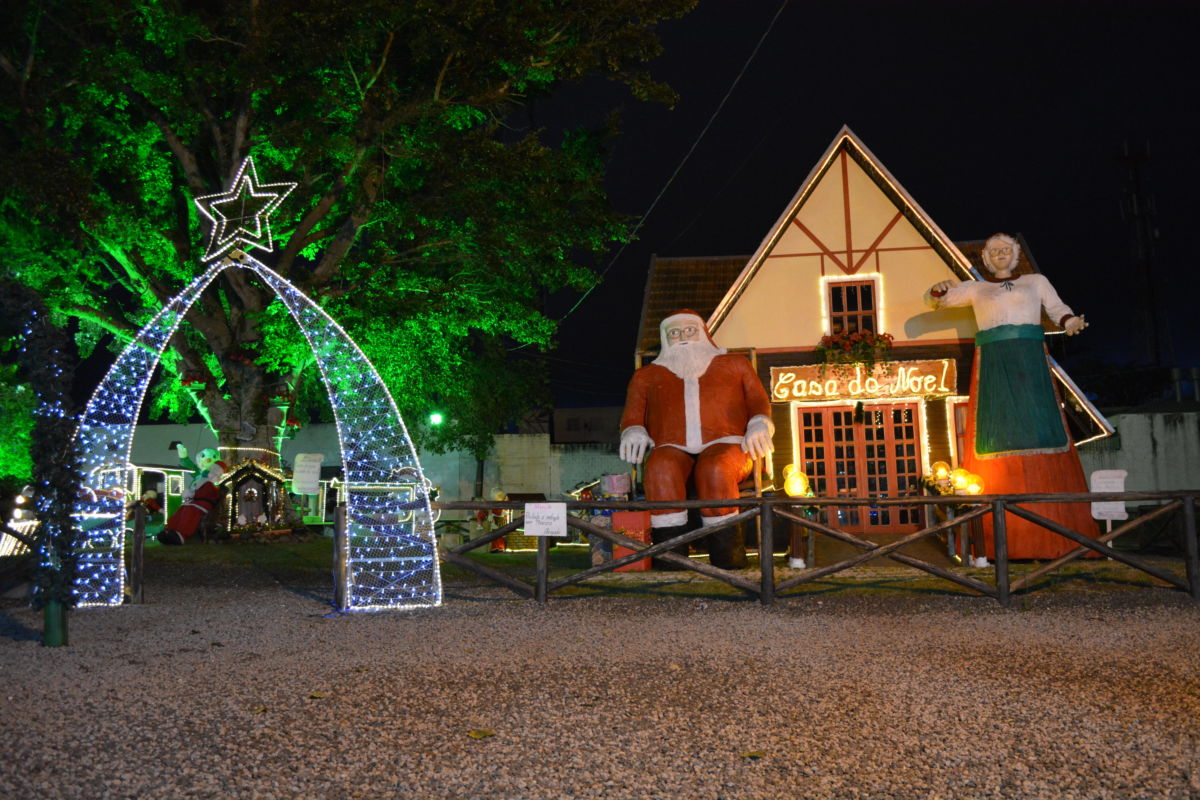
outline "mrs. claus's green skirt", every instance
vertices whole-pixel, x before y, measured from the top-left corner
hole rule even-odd
[[[1042,328],[1037,325],[1005,325],[977,332],[976,336],[978,367],[978,390],[974,447],[976,456],[983,457],[1022,453],[1061,452],[1068,447],[1068,437],[1048,366]]]

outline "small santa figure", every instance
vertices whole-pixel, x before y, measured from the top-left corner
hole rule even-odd
[[[774,427],[767,392],[748,360],[714,345],[704,321],[694,311],[682,310],[665,318],[660,326],[661,352],[654,362],[637,370],[630,382],[621,423],[620,458],[632,464],[640,463],[647,454],[644,481],[647,501],[686,500],[689,482],[694,486],[697,498],[709,500],[738,497],[738,484],[750,475],[754,460],[772,452]],[[710,563],[721,568],[744,568],[747,562],[741,530],[734,528],[709,536]],[[653,510],[651,518],[652,539],[656,544],[687,531],[686,510]],[[712,526],[736,514],[735,507],[701,509],[703,525]],[[655,569],[671,568],[666,561],[654,560]]]
[[[227,466],[220,460],[218,451],[213,448],[202,449],[197,455],[195,461],[191,460],[184,445],[178,444],[177,449],[181,465],[193,472],[192,480],[182,495],[182,505],[169,518],[163,530],[156,537],[161,544],[175,546],[184,544],[195,532],[204,518],[219,502],[221,492],[215,482],[227,471]]]
[[[156,514],[162,510],[162,506],[158,499],[157,492],[151,489],[144,492],[139,500],[131,505],[126,518],[132,519],[136,511],[139,506],[144,509],[147,519]]]

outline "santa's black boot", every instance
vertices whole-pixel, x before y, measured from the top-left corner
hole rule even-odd
[[[656,544],[667,540],[691,530],[687,524],[677,526],[652,528],[651,533],[652,543]],[[665,571],[673,571],[682,570],[687,568],[678,565],[672,564],[661,558],[651,558],[651,569]],[[670,551],[686,557],[690,548],[686,543],[674,548]]]
[[[186,541],[180,532],[174,530],[169,528],[165,528],[156,535],[156,538],[159,543],[169,546],[179,546],[184,545]]]
[[[743,533],[740,525],[736,525],[711,534],[706,538],[711,565],[724,569],[745,569],[748,565]]]

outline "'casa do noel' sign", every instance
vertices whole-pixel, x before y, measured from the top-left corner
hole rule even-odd
[[[909,396],[946,396],[955,394],[957,383],[956,365],[953,359],[899,362],[879,362],[869,369],[864,364],[857,364],[838,369],[831,365],[811,365],[771,368],[771,398],[779,403],[794,400],[853,400]]]

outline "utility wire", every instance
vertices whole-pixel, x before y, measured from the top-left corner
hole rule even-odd
[[[722,99],[689,149],[657,195],[630,232],[628,239],[631,241],[644,224],[688,161],[724,107],[768,36],[790,0],[783,0]],[[622,244],[602,271],[597,282],[586,290],[571,308],[558,319],[559,324],[573,313],[602,281],[623,253],[628,243],[627,241]]]

